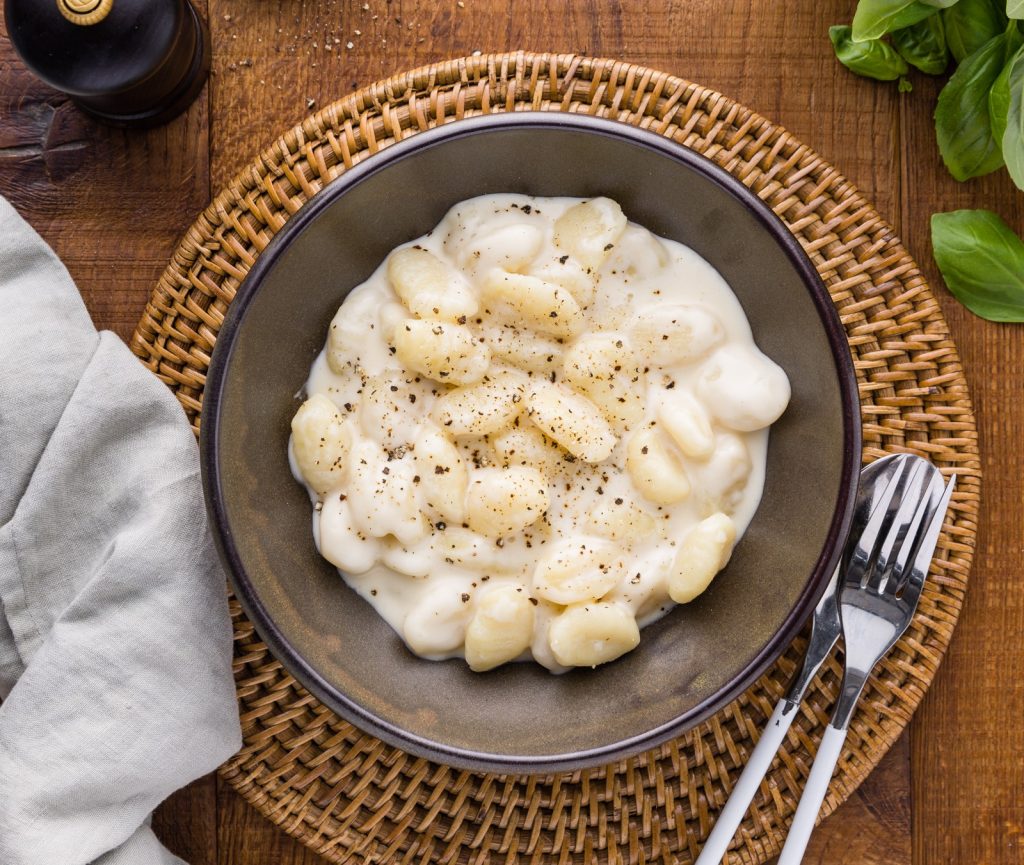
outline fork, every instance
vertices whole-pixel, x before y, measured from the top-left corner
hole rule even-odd
[[[783,742],[809,686],[823,663],[831,654],[842,632],[839,608],[840,575],[843,565],[842,561],[837,566],[813,614],[811,635],[801,668],[784,696],[779,700],[745,766],[700,853],[695,865],[717,865],[723,857],[777,751]],[[861,470],[854,509],[853,528],[847,542],[848,546],[856,543],[858,537],[857,526],[861,531],[866,526],[872,513],[888,507],[898,489],[891,482],[900,465],[901,456],[887,456],[877,460]],[[851,557],[848,550],[844,550],[843,559]]]
[[[845,670],[839,696],[820,746],[777,865],[797,865],[801,861],[843,745],[852,715],[871,671],[907,629],[914,615],[955,484],[954,474],[943,491],[940,471],[925,460],[908,455],[899,455],[891,460],[893,471],[885,491],[893,490],[886,506],[874,509],[862,531],[854,530],[857,541],[853,546],[840,590],[840,608],[845,648]]]

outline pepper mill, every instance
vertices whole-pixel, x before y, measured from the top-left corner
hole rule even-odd
[[[210,38],[205,24],[188,0],[5,0],[6,27],[12,43],[30,70],[50,86],[69,95],[77,106],[102,122],[119,126],[159,126],[181,113],[197,97],[210,71]]]

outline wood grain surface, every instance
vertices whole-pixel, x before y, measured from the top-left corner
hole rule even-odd
[[[407,68],[481,50],[576,51],[639,62],[714,87],[783,125],[838,167],[897,229],[935,287],[963,357],[978,413],[986,481],[978,551],[964,612],[949,654],[912,726],[862,788],[817,831],[806,861],[834,865],[927,865],[1024,862],[1024,375],[1024,328],[989,324],[971,316],[946,293],[931,260],[928,221],[932,211],[985,206],[999,211],[1017,231],[1024,231],[1024,198],[1002,174],[964,184],[953,182],[939,161],[931,118],[939,83],[917,75],[912,93],[854,77],[834,62],[827,27],[850,19],[854,0],[799,0],[753,3],[736,0],[599,0],[498,2],[494,0],[209,0],[196,4],[210,23],[214,56],[211,82],[187,114],[163,128],[146,132],[120,132],[95,125],[23,69],[5,36],[0,37],[0,190],[58,252],[77,281],[97,324],[127,337],[180,234],[218,189],[265,145],[308,113],[358,86]],[[275,828],[211,775],[172,796],[154,816],[157,832],[173,851],[194,865],[309,865],[323,861]]]

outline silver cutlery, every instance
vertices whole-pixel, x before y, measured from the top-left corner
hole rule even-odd
[[[879,459],[861,471],[852,527],[842,558],[814,612],[810,640],[803,664],[784,697],[779,701],[700,854],[695,865],[715,865],[721,861],[758,788],[795,717],[807,689],[825,659],[830,655],[841,633],[840,596],[850,584],[850,573],[864,575],[872,563],[871,555],[877,548],[884,557],[884,567],[893,578],[893,592],[907,584],[900,597],[910,606],[907,624],[912,616],[921,587],[911,589],[909,580],[923,566],[922,585],[942,523],[952,483],[942,501],[935,504],[935,483],[941,492],[941,480],[937,470],[924,460],[908,455],[895,455]],[[821,795],[813,805],[805,792],[800,808],[808,801],[804,817],[813,808],[804,843],[786,841],[792,855],[801,856],[846,734],[844,725],[834,756],[830,762]],[[921,521],[914,523],[918,505],[932,512],[920,516],[930,530],[937,520],[933,538],[917,536]],[[905,628],[905,623],[881,653],[885,654]],[[914,555],[914,568],[903,578],[910,555]],[[853,698],[854,704],[863,686],[866,672]],[[885,588],[880,579],[873,584]],[[845,721],[848,726],[852,705]],[[911,535],[911,525],[919,526]]]
[[[827,726],[777,865],[796,865],[801,862],[846,737],[851,717],[872,669],[887,654],[912,621],[921,594],[955,484],[955,474],[944,488],[940,472],[926,460],[901,454],[892,460],[895,467],[886,488],[895,490],[885,507],[876,507],[856,541],[840,587],[840,610],[845,648],[844,677],[832,718]]]

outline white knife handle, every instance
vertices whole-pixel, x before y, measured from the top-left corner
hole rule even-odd
[[[760,737],[756,746],[717,820],[694,865],[719,865],[757,790],[795,717],[798,706],[783,698],[776,706]]]
[[[828,724],[814,760],[810,775],[802,795],[787,838],[777,865],[797,865],[801,862],[831,780],[833,772],[847,735],[847,729],[838,729]]]

